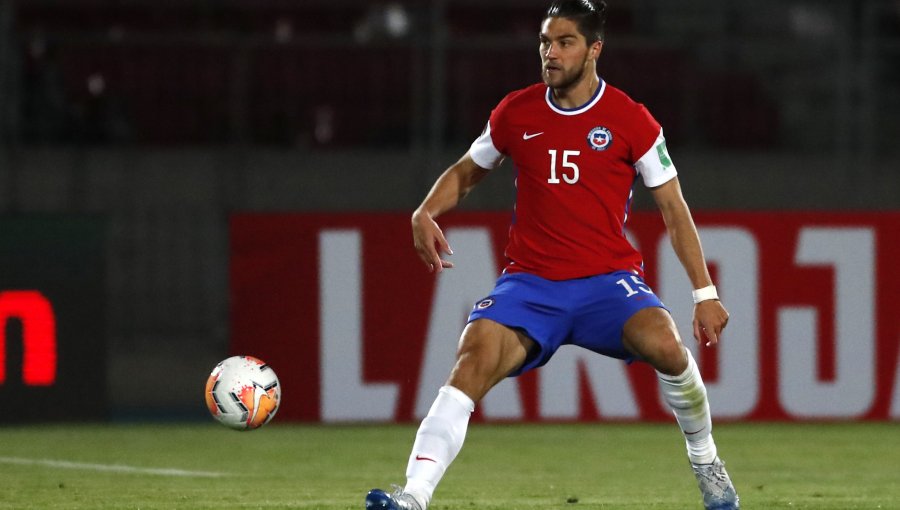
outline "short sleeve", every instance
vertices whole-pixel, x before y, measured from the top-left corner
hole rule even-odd
[[[637,161],[634,166],[638,174],[642,176],[645,186],[651,188],[659,186],[669,181],[677,175],[676,169],[669,156],[666,146],[666,143],[661,128],[655,141],[648,151],[641,157]]]
[[[504,156],[495,146],[491,133],[491,123],[488,122],[483,132],[472,144],[469,150],[469,154],[473,161],[480,167],[491,170],[499,166],[502,161]]]

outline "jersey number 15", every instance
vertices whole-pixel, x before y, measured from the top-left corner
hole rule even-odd
[[[562,180],[569,184],[575,184],[579,178],[579,169],[575,162],[568,158],[580,155],[580,151],[574,150],[562,150],[562,157],[561,166],[563,169],[561,172]],[[550,156],[550,176],[547,182],[551,184],[558,184],[561,182],[557,174],[557,150],[551,148],[548,152]],[[571,170],[570,173],[567,169]]]

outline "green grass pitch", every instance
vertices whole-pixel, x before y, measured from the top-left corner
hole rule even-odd
[[[255,432],[234,432],[215,424],[163,425],[60,425],[0,427],[0,509],[362,509],[366,490],[401,482],[415,430],[413,426],[300,426],[275,423]],[[472,424],[465,447],[436,492],[431,510],[474,509],[686,509],[703,508],[675,424],[620,424],[496,425]],[[746,509],[900,509],[900,427],[897,423],[843,424],[721,424],[716,427],[717,442]]]

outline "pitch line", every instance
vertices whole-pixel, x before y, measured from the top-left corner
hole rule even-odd
[[[0,464],[7,464],[67,469],[107,472],[126,474],[134,474],[181,477],[194,477],[211,478],[229,476],[225,473],[206,471],[198,471],[169,468],[146,468],[117,464],[105,464],[74,462],[61,460],[45,459],[35,459],[12,457],[0,457]]]

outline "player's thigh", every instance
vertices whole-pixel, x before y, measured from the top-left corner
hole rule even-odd
[[[687,366],[687,362],[676,326],[668,311],[659,307],[650,307],[639,310],[626,321],[623,330],[623,342],[626,348],[652,365],[655,369],[668,375],[676,375],[682,373]]]
[[[463,332],[458,349],[456,363],[446,383],[462,391],[475,401],[481,400],[487,391],[521,366],[534,346],[534,341],[520,330],[508,327],[489,319],[478,319],[469,323]]]

